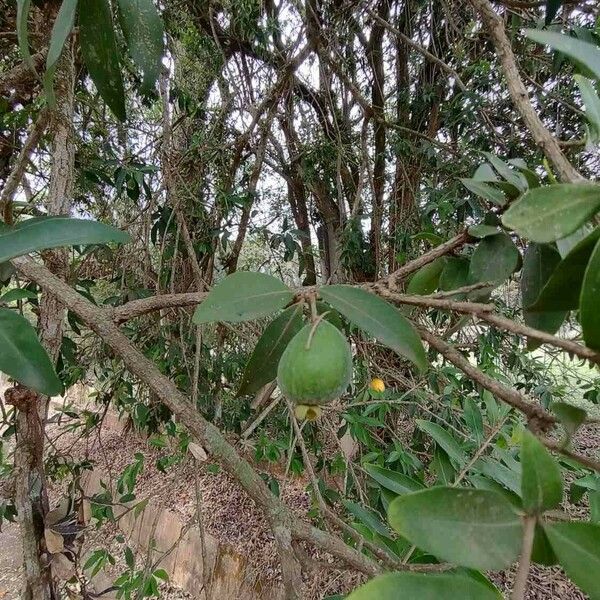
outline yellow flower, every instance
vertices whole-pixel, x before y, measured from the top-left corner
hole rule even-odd
[[[385,385],[382,379],[378,378],[373,378],[370,383],[370,387],[371,391],[378,392],[380,393],[385,391]]]

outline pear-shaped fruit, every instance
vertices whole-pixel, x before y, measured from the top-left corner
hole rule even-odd
[[[284,396],[294,403],[302,405],[324,405],[341,396],[351,382],[352,372],[352,356],[350,347],[344,335],[334,326],[326,320],[322,320],[315,326],[309,323],[290,341],[283,354],[278,365],[277,382]]]

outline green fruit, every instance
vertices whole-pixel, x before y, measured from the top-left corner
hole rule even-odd
[[[314,324],[308,324],[290,341],[283,354],[278,365],[277,382],[284,396],[294,403],[311,406],[326,404],[341,396],[351,382],[352,370],[352,356],[350,347],[344,335],[334,326],[326,320],[321,320],[311,334]]]

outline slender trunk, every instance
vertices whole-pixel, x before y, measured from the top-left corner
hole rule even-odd
[[[373,122],[375,150],[373,173],[373,205],[370,238],[370,245],[375,267],[374,278],[378,279],[381,266],[381,240],[383,213],[383,199],[385,183],[385,173],[386,127],[383,122],[385,101],[384,88],[383,45],[384,28],[377,23],[373,25],[367,54],[373,77],[371,92],[372,105],[374,117]],[[378,14],[383,20],[387,19],[389,8],[389,0],[383,0],[378,7]]]
[[[44,431],[50,398],[28,391],[18,405],[17,428],[18,443],[15,452],[15,463],[17,467],[16,483],[19,519],[23,543],[25,580],[22,596],[23,600],[50,600],[57,597],[45,555],[44,534],[44,517],[49,508],[43,461],[44,447]],[[50,129],[53,133],[51,172],[46,207],[49,215],[69,214],[73,191],[74,145],[72,136],[74,72],[73,51],[71,45],[67,43],[56,74],[56,107],[51,113]],[[53,363],[57,361],[62,341],[65,309],[58,297],[53,294],[44,292],[40,301],[39,324],[40,338]],[[66,276],[68,253],[63,249],[43,252],[44,261],[49,270],[63,278]]]

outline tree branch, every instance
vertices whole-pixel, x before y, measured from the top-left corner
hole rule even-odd
[[[111,312],[95,306],[64,282],[52,274],[48,269],[26,257],[20,257],[12,260],[13,265],[26,277],[37,284],[43,289],[60,297],[63,304],[71,310],[111,348],[123,361],[128,370],[153,391],[156,395],[190,431],[194,437],[240,484],[249,495],[265,513],[270,523],[289,528],[293,538],[311,543],[340,559],[358,571],[370,576],[377,574],[382,570],[378,563],[345,544],[341,539],[306,523],[297,517],[272,493],[249,463],[241,457],[218,429],[204,418],[170,380],[159,371],[155,364],[143,355],[118,328],[113,321]]]
[[[531,103],[527,90],[520,75],[515,56],[505,30],[503,21],[493,8],[489,0],[469,0],[470,4],[480,16],[493,42],[499,57],[511,97],[514,104],[537,144],[542,150],[547,158],[555,167],[561,180],[565,182],[575,182],[585,178],[573,167],[562,151],[558,142],[542,122]]]
[[[527,417],[531,429],[536,432],[547,430],[558,421],[555,416],[545,411],[542,407],[531,402],[518,391],[505,385],[481,371],[473,365],[457,350],[449,344],[421,327],[417,327],[420,337],[474,381],[489,391],[495,396],[507,404],[523,413]]]
[[[41,137],[46,129],[50,116],[49,111],[43,109],[40,113],[27,138],[17,158],[12,171],[7,179],[0,195],[0,208],[5,224],[12,224],[12,201],[18,188],[21,183],[27,167],[28,162],[32,153],[37,146]]]
[[[386,277],[381,279],[378,283],[387,283],[391,289],[398,287],[399,282],[422,267],[432,262],[436,259],[452,252],[467,243],[470,239],[469,233],[465,230],[449,240],[439,245],[415,259],[405,264],[395,271]]]

